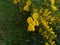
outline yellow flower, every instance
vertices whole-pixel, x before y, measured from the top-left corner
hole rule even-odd
[[[39,16],[37,12],[36,12],[34,13],[33,13],[32,17],[34,20],[38,19]]]
[[[47,16],[53,12],[48,12],[48,9],[45,9],[45,11],[43,15],[46,17]]]
[[[46,15],[48,11],[48,9],[45,9],[45,11],[43,15],[46,16]]]
[[[42,20],[43,25],[48,29],[49,28],[48,23],[46,20]]]
[[[31,1],[29,0],[28,0],[24,8],[22,9],[25,11],[29,11],[29,6],[31,5]]]
[[[31,4],[31,0],[28,0],[26,4],[28,6],[32,5]]]
[[[48,41],[47,43],[46,41],[45,45],[49,45]]]
[[[53,4],[54,6],[55,0],[50,0],[52,6]]]
[[[52,41],[51,37],[49,40],[49,43],[53,42]]]
[[[39,10],[35,8],[34,9],[33,7],[33,11],[36,12]]]
[[[38,20],[34,20],[34,24],[35,26],[39,26],[39,24]]]
[[[51,17],[50,21],[52,22],[56,20],[54,17]]]
[[[28,26],[28,31],[35,31],[34,25],[30,24]]]
[[[48,29],[50,30],[48,31],[52,32],[53,31],[52,27]]]
[[[50,45],[55,45],[55,41],[54,41],[50,43],[52,44]]]
[[[49,12],[45,15],[47,16],[53,12]]]
[[[53,36],[56,37],[57,37],[57,35]]]
[[[16,4],[21,1],[19,0],[14,0],[14,4]]]
[[[28,31],[35,31],[34,25],[35,26],[39,26],[38,20],[35,20],[33,21],[32,17],[30,17],[27,19],[28,25],[29,23],[28,27]]]
[[[51,34],[54,35],[55,35],[55,32],[51,31]]]
[[[33,21],[32,17],[28,17],[27,20],[28,24],[32,24],[32,26],[34,22]]]
[[[28,5],[24,6],[23,10],[25,11],[29,11],[29,7],[27,6]]]
[[[49,38],[53,39],[56,37],[52,36]]]
[[[57,11],[58,10],[56,6],[52,6],[52,9],[53,11]]]
[[[51,14],[50,16],[49,14],[48,18],[52,18]]]

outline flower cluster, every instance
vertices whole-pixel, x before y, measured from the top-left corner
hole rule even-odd
[[[36,10],[32,15],[32,17],[28,17],[27,21],[29,25],[28,26],[28,31],[35,31],[35,27],[34,29],[35,26],[39,26],[38,18],[39,16]]]
[[[32,2],[33,0],[27,0],[26,4],[23,6],[23,9],[22,9],[23,11],[27,11],[27,12],[30,11],[29,9],[31,9],[31,12],[30,13],[31,16],[27,18],[28,27],[27,28],[28,31],[33,31],[34,32],[36,29],[35,29],[35,26],[40,27],[38,28],[38,32],[47,40],[47,42],[45,42],[45,45],[56,45],[55,41],[54,40],[55,40],[55,38],[57,37],[56,33],[54,31],[53,27],[51,25],[53,25],[54,21],[56,21],[57,20],[60,21],[60,19],[59,19],[54,16],[53,16],[54,12],[58,10],[57,7],[55,6],[55,0],[50,0],[50,3],[51,3],[50,8],[44,8],[43,6],[39,5],[39,7],[37,8],[37,5],[35,5],[35,2]],[[14,0],[14,4],[16,4],[21,1],[20,0]],[[45,3],[46,3],[46,0],[45,0]],[[31,5],[33,5],[31,6]],[[36,1],[36,0],[35,0]],[[38,1],[38,0],[37,1]],[[38,3],[39,4],[39,3]],[[30,8],[31,7],[31,8]]]
[[[48,15],[52,13],[53,12],[48,12],[48,9],[45,9],[45,12],[43,14],[44,17],[40,16],[40,23],[42,23],[42,24],[45,28],[44,32],[41,27],[39,30],[39,31],[41,34],[42,35],[48,40],[48,43],[45,44],[48,45],[50,44],[51,45],[56,45],[55,42],[56,41],[53,41],[57,36],[53,30],[53,28],[49,26],[49,23],[52,24],[52,22],[56,20],[54,17]],[[51,22],[48,21],[49,19],[50,21]]]
[[[28,25],[29,23],[28,27],[28,31],[35,31],[35,27],[34,29],[35,26],[39,26],[39,30],[37,31],[42,34],[40,35],[44,35],[42,36],[47,40],[49,41],[44,45],[56,45],[54,40],[57,36],[53,30],[53,28],[49,26],[49,24],[53,25],[53,23],[56,19],[56,18],[51,16],[52,12],[50,11],[49,10],[49,9],[42,10],[44,9],[42,8],[38,11],[37,12],[35,8],[35,10],[31,17],[28,17],[27,19]],[[43,30],[43,27],[46,27],[45,28],[45,30]],[[44,25],[43,26],[42,28],[40,25]],[[37,10],[38,10],[38,9],[37,8]],[[42,15],[41,16],[41,14],[42,14]],[[34,24],[34,22],[35,22],[35,23]]]

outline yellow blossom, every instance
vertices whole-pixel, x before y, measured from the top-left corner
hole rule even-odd
[[[26,4],[23,9],[25,11],[29,11],[29,7],[31,4],[31,0],[28,0]]]
[[[45,11],[43,15],[46,16],[46,15],[48,11],[48,9],[45,9]]]
[[[43,25],[48,29],[49,28],[48,23],[46,20],[42,20]]]
[[[54,17],[51,17],[50,21],[52,22],[56,20]]]
[[[39,24],[38,20],[34,20],[34,24],[35,26],[39,26]]]
[[[46,41],[45,45],[49,45],[48,41],[47,43]]]
[[[53,42],[52,41],[51,37],[49,40],[49,43]]]
[[[57,11],[58,10],[56,6],[52,6],[52,9],[53,11]]]
[[[32,5],[31,4],[31,0],[28,0],[26,4],[28,6]]]
[[[35,20],[38,19],[39,15],[36,11],[35,13],[32,14],[32,18]]]
[[[29,11],[29,7],[27,6],[28,5],[24,6],[23,10],[25,11]]]
[[[35,31],[34,25],[30,24],[28,26],[28,31]]]
[[[28,17],[27,20],[28,24],[32,24],[33,26],[33,19],[30,17]]]
[[[55,35],[55,32],[51,31],[51,34],[54,35]]]
[[[52,36],[49,38],[53,39],[56,37]]]
[[[50,0],[52,6],[53,4],[54,6],[55,0]]]
[[[29,7],[31,4],[31,0],[28,0],[26,4],[23,9],[25,11],[29,11]]]
[[[50,32],[54,30],[51,28],[53,27],[49,28],[49,30]]]
[[[43,15],[46,17],[47,16],[53,12],[48,12],[48,9],[45,9],[45,11]]]
[[[33,8],[34,12],[37,12],[38,10],[39,9]]]
[[[53,12],[49,12],[45,15],[47,16]]]
[[[19,0],[14,0],[14,4],[16,4],[21,1]]]
[[[51,14],[50,16],[49,14],[48,18],[52,18]]]
[[[50,45],[55,45],[55,41],[54,41],[50,43],[52,44]]]
[[[56,37],[57,37],[57,35],[53,36]]]

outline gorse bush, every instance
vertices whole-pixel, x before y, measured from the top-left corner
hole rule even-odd
[[[54,24],[56,21],[59,22],[60,22],[60,19],[57,17],[55,17],[59,15],[58,14],[54,14],[59,10],[59,7],[55,4],[57,4],[55,0],[14,0],[14,4],[17,5],[19,5],[20,12],[21,10],[22,12],[25,11],[27,13],[31,12],[29,13],[31,14],[25,15],[29,17],[26,19],[26,20],[28,24],[27,28],[26,26],[27,30],[25,31],[31,32],[35,32],[37,30],[38,33],[44,37],[47,41],[46,40],[44,45],[56,45],[55,41],[57,37],[57,35],[55,31],[54,30],[56,29],[53,28]],[[60,4],[59,2],[57,3]],[[23,14],[22,16],[24,16]],[[31,15],[29,16],[27,15]],[[36,30],[36,28],[37,28],[37,29]],[[37,44],[36,43],[36,45],[37,45]],[[58,0],[58,1],[59,1],[59,0]]]
[[[19,4],[19,6],[20,10],[24,10],[21,12],[26,11],[27,13],[30,12],[30,14],[28,15],[31,15],[27,18],[26,22],[27,20],[28,26],[26,31],[33,31],[33,32],[37,30],[39,34],[41,34],[47,41],[46,40],[45,45],[56,45],[55,40],[57,36],[58,35],[54,32],[54,28],[53,28],[55,21],[60,22],[60,20],[57,16],[56,18],[57,15],[54,14],[59,10],[58,7],[59,6],[56,6],[55,0],[14,0],[14,4],[16,5]],[[34,29],[37,27],[39,29]],[[22,9],[21,6],[20,5],[22,5]],[[26,16],[28,16],[27,14]],[[59,1],[60,0],[58,0],[58,1]],[[49,3],[48,4],[48,2],[49,2]],[[59,2],[58,3],[59,5]],[[24,16],[24,15],[23,14],[23,16]]]
[[[4,31],[7,31],[4,33],[8,34],[3,38],[7,38],[4,40],[6,41],[6,45],[60,45],[60,38],[59,40],[60,36],[60,0],[12,0],[10,3],[10,0],[9,1],[5,1],[9,3],[5,3],[6,7],[4,7],[2,12],[4,12],[4,15],[1,13],[1,17],[5,18],[1,20],[3,20],[4,21],[0,21],[4,23],[0,23],[4,25],[2,26]],[[4,4],[4,0],[3,3],[1,4]],[[4,16],[5,14],[7,16]]]

